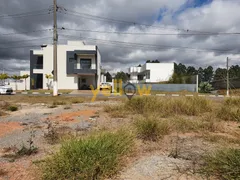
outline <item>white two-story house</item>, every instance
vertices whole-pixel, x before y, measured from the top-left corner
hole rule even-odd
[[[67,45],[58,45],[57,52],[58,83],[58,89],[74,89],[83,90],[88,89],[91,84],[95,89],[99,87],[101,79],[101,56],[98,47],[94,45],[86,45],[81,41],[68,41]],[[46,45],[41,47],[42,49],[30,51],[30,89],[48,89],[48,86],[52,87],[52,79],[48,80],[45,76],[47,74],[53,74],[53,45]]]
[[[174,63],[158,63],[148,62],[143,65],[134,67],[130,67],[128,70],[130,75],[130,82],[133,83],[157,83],[167,81],[171,78],[174,72]]]

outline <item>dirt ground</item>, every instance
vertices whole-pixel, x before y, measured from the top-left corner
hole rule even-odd
[[[116,128],[127,126],[132,119],[131,117],[125,118],[111,118],[103,109],[104,105],[113,105],[120,102],[110,101],[100,101],[92,103],[83,103],[71,105],[64,105],[54,108],[50,108],[45,104],[39,104],[31,105],[26,103],[20,105],[20,110],[9,114],[0,118],[0,180],[18,180],[22,179],[31,180],[39,179],[39,175],[35,162],[55,151],[58,145],[52,145],[46,142],[44,136],[48,131],[49,123],[54,123],[60,131],[69,131],[73,133],[82,133],[97,129],[118,129]],[[223,147],[228,140],[220,143],[213,139],[209,140],[204,133],[173,133],[166,136],[162,139],[156,142],[144,142],[139,139],[136,143],[136,149],[132,156],[126,158],[126,167],[116,176],[111,179],[124,180],[157,180],[168,179],[172,180],[179,179],[181,180],[190,179],[198,180],[205,179],[195,172],[195,162],[203,153],[219,147]],[[23,144],[28,146],[32,131],[34,132],[33,145],[38,148],[38,153],[30,156],[25,156],[13,159],[8,156],[15,152],[16,148],[20,148]],[[215,132],[208,136],[208,138],[216,136],[235,139],[236,137],[233,132],[239,133],[239,123],[223,123],[223,132]],[[239,144],[233,143],[232,146],[239,146]]]

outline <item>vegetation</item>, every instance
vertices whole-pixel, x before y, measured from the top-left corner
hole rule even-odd
[[[153,118],[140,118],[135,121],[135,124],[137,132],[137,136],[142,139],[144,140],[155,141],[162,137],[163,136],[169,133],[170,129],[169,123],[166,121],[159,121]]]
[[[219,150],[215,152],[209,154],[204,157],[204,163],[202,169],[201,167],[201,172],[205,174],[208,177],[212,177],[214,176],[218,178],[219,179],[227,180],[240,179],[240,149],[222,149],[224,150]]]
[[[4,73],[1,73],[0,76],[0,81],[1,81],[0,85],[3,84],[4,85],[5,84],[5,80],[9,78],[8,74]]]
[[[18,106],[14,105],[10,105],[8,108],[8,110],[14,112],[12,111],[17,111],[18,110]]]
[[[212,85],[210,83],[206,82],[201,82],[199,86],[199,92],[202,93],[211,93],[209,92],[213,90],[213,89]]]
[[[111,176],[117,172],[121,167],[122,163],[121,159],[128,153],[131,148],[133,144],[133,139],[128,133],[124,132],[118,132],[114,133],[105,133],[98,135],[93,135],[86,138],[78,139],[73,139],[63,143],[61,148],[59,152],[48,158],[44,161],[42,165],[43,175],[43,179],[49,180],[62,179],[87,179],[85,180],[94,179],[99,179]]]
[[[225,100],[222,106],[217,113],[217,117],[224,120],[229,121],[239,121],[240,123],[240,98],[229,98]]]
[[[17,75],[14,75],[10,77],[15,81],[15,90],[18,90],[17,83],[18,81],[22,79],[22,77]]]

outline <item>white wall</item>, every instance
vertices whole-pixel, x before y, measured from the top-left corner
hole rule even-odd
[[[147,63],[146,66],[146,70],[150,70],[150,82],[157,82],[168,81],[170,79],[174,72],[174,63]]]
[[[70,41],[69,40],[68,45],[58,45],[58,52],[57,56],[58,60],[58,88],[61,89],[78,89],[78,75],[67,75],[67,67],[66,69],[67,61],[66,52],[68,51],[81,50],[96,50],[96,46],[90,45],[84,45],[84,43],[77,41]],[[53,68],[53,46],[51,45],[46,46],[48,47],[41,49],[43,50],[34,50],[34,54],[38,54],[39,55],[43,54],[43,70],[34,70],[34,73],[38,73],[43,74],[43,89],[47,89],[47,79],[45,78],[45,74],[52,74]],[[95,56],[91,56],[94,63],[91,68],[96,68],[95,61]],[[98,56],[100,56],[100,54],[98,51]],[[100,82],[100,77],[99,79],[99,84]],[[99,57],[100,59],[101,61],[101,57]],[[89,58],[89,56],[86,57]],[[80,56],[83,57],[85,56]]]

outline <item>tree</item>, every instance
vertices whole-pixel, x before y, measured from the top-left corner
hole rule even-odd
[[[240,78],[240,66],[238,65],[234,65],[230,67],[229,70],[229,77],[232,78]]]
[[[150,63],[151,61],[152,60],[147,60],[146,63]]]
[[[106,78],[107,83],[108,82],[112,82],[112,77],[110,73],[108,72],[105,74]]]
[[[129,79],[127,74],[122,71],[120,72],[118,72],[115,77],[115,79],[116,79],[120,80],[121,78],[122,82],[126,83],[128,80]]]
[[[204,75],[203,81],[206,82],[210,82],[211,81],[214,74],[213,67],[211,66],[209,66],[203,70],[203,77]]]
[[[27,90],[26,85],[26,79],[29,78],[29,75],[27,74],[23,75],[22,77],[25,81],[25,92]]]
[[[204,75],[203,68],[201,67],[199,67],[198,72],[199,83],[203,82],[204,80]]]
[[[5,85],[5,80],[9,78],[8,74],[4,73],[0,74],[0,80],[1,80],[3,85]]]
[[[223,68],[217,68],[214,75],[214,81],[222,80],[226,80],[227,74],[227,69]]]
[[[10,77],[15,81],[15,88],[17,91],[18,87],[17,89],[17,83],[21,78],[22,80],[22,77],[17,75],[14,75]]]
[[[50,74],[45,74],[45,78],[47,79],[47,85],[49,91],[50,89],[50,85],[49,80],[53,78],[54,77]]]
[[[186,75],[187,73],[187,69],[185,65],[181,63],[179,64],[174,63],[174,72],[178,75]]]
[[[190,66],[188,66],[186,70],[186,74],[189,75],[195,75],[199,72],[194,68],[196,67]]]

